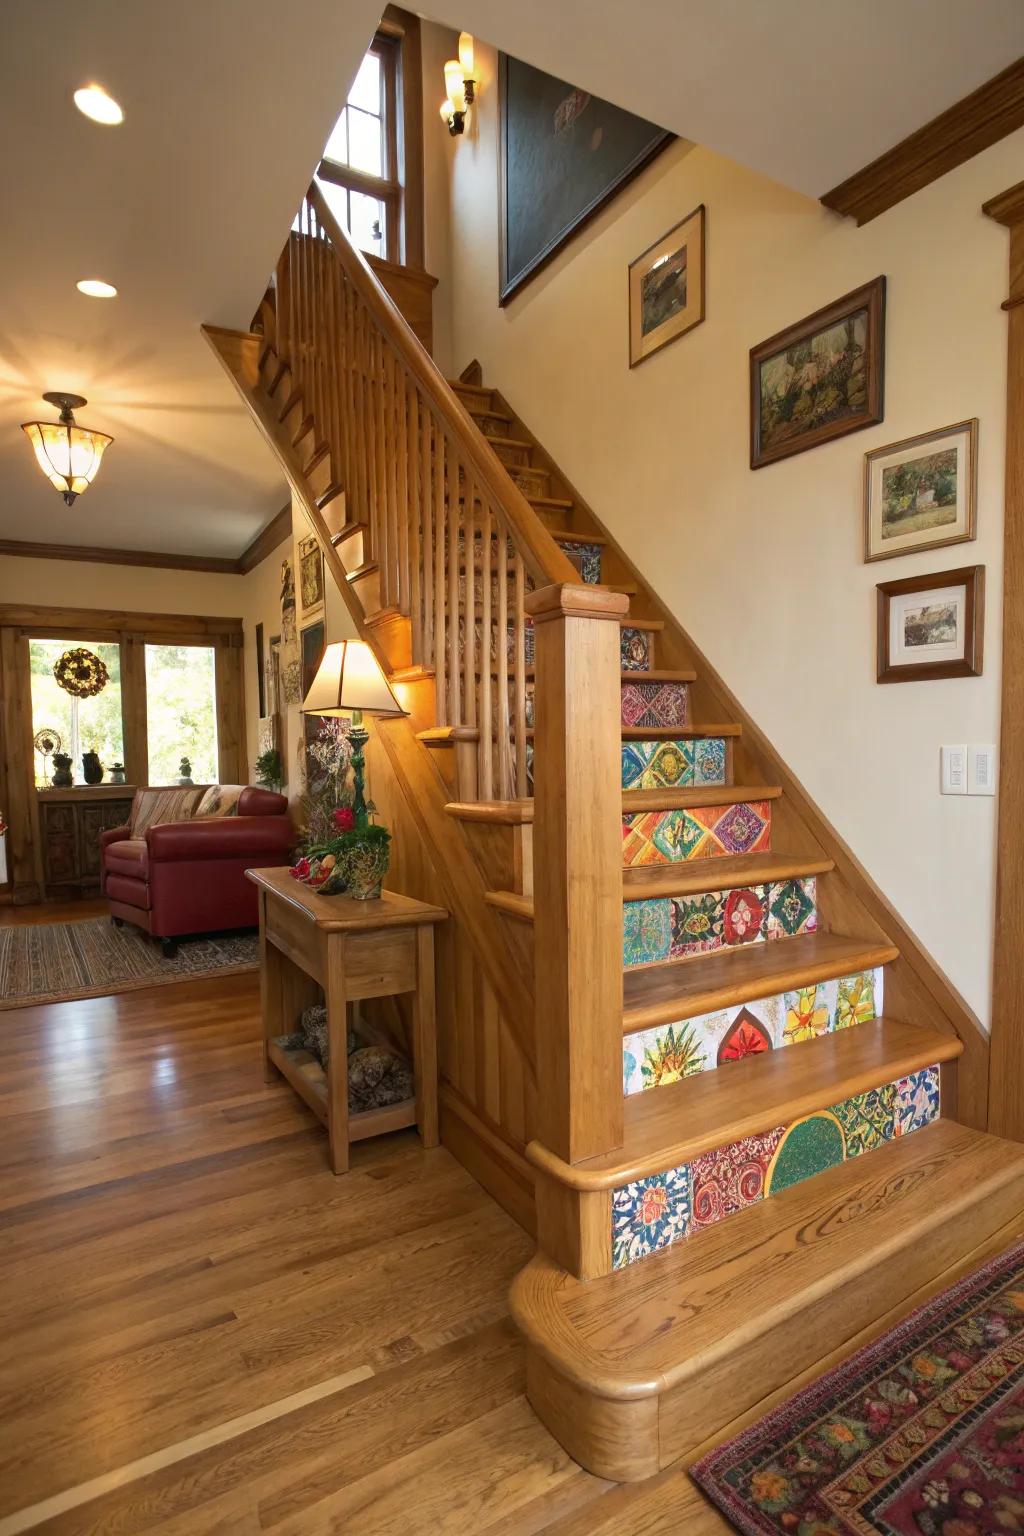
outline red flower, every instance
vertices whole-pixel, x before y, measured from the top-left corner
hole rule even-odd
[[[310,864],[308,859],[303,857],[290,869],[290,875],[298,880],[307,880],[310,872]]]
[[[341,832],[347,832],[353,829],[355,824],[354,812],[349,807],[339,807],[331,814],[335,827]]]

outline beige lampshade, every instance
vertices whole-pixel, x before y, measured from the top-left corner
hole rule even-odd
[[[385,716],[399,716],[407,713],[399,704],[370,647],[364,641],[348,640],[329,644],[302,707],[302,712],[322,716],[339,716],[357,710]]]
[[[53,486],[69,501],[86,490],[98,471],[104,451],[112,440],[110,436],[64,422],[51,423],[36,421],[23,424],[23,429],[31,442],[38,464]]]

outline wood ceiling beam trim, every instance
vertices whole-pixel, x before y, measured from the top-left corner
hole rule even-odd
[[[820,198],[824,206],[863,225],[1024,125],[1024,58],[1021,58]]]

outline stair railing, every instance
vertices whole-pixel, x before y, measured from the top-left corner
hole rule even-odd
[[[317,438],[330,448],[333,480],[346,492],[346,520],[364,525],[364,561],[378,565],[380,612],[410,619],[412,665],[435,671],[436,723],[478,732],[476,799],[515,799],[529,794],[529,747],[532,725],[528,683],[533,663],[533,629],[526,612],[527,593],[554,584],[579,582],[577,574],[348,237],[336,222],[315,183],[306,195],[276,270],[276,348],[316,425]]]

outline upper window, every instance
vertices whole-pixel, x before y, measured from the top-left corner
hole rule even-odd
[[[79,639],[30,638],[29,657],[36,784],[43,786],[52,782],[55,736],[61,741],[58,750],[71,758],[71,770],[75,784],[85,783],[82,759],[85,751],[95,751],[105,767],[124,760],[120,656],[120,644]],[[56,680],[53,669],[65,652],[81,648],[91,651],[105,664],[109,678],[99,693],[81,699],[67,692]]]
[[[362,62],[347,101],[327,141],[316,179],[332,213],[360,249],[393,260],[399,260],[402,192],[397,154],[398,90],[398,49],[396,40],[379,34]]]

